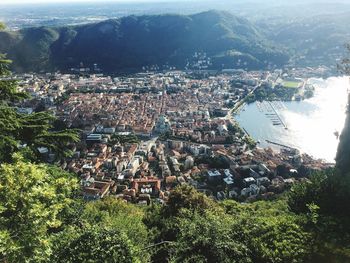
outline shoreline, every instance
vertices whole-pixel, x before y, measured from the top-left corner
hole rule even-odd
[[[335,154],[331,155],[337,149],[338,139],[335,132],[341,132],[344,122],[342,117],[345,112],[342,100],[343,96],[346,92],[348,85],[348,81],[347,77],[337,77],[333,76],[328,78],[310,78],[308,82],[315,87],[315,94],[310,100],[300,101],[289,101],[284,104],[289,108],[287,110],[281,109],[282,116],[284,120],[288,120],[287,124],[290,131],[286,131],[279,130],[278,126],[272,126],[272,123],[267,120],[270,116],[265,116],[258,106],[248,104],[246,109],[248,113],[241,112],[237,117],[236,121],[242,126],[251,132],[253,125],[251,120],[246,119],[254,117],[256,123],[260,123],[260,130],[255,129],[252,135],[255,139],[265,142],[267,140],[274,141],[283,144],[287,142],[294,142],[292,146],[300,149],[311,156],[315,159],[321,159],[327,163],[334,163]],[[270,147],[264,142],[262,147]],[[266,112],[265,107],[259,107]]]

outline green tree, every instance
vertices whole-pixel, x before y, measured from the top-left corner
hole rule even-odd
[[[329,216],[333,216],[350,217],[350,206],[347,200],[350,198],[350,178],[342,175],[337,169],[329,169],[324,171],[314,173],[310,176],[310,180],[294,185],[288,195],[288,204],[291,210],[296,213],[300,213],[304,214],[309,212],[309,206],[313,204],[317,205],[321,214]]]
[[[118,230],[102,229],[97,227],[84,230],[78,236],[74,238],[60,250],[55,253],[53,257],[53,262],[82,263],[126,263],[141,262],[135,255],[136,251],[126,234]]]
[[[50,238],[48,232],[61,226],[60,213],[74,201],[70,197],[77,188],[77,180],[67,173],[58,168],[44,165],[40,165],[24,162],[22,158],[16,155],[13,164],[2,164],[0,168],[0,257],[6,262],[41,262],[50,255]]]
[[[21,150],[27,154],[24,155],[32,160],[40,160],[40,155],[38,149],[41,147],[45,147],[52,152],[56,154],[57,159],[71,155],[71,151],[67,148],[70,143],[79,141],[78,131],[69,129],[58,131],[53,131],[53,124],[56,119],[50,112],[41,112],[29,114],[24,114],[18,113],[12,105],[20,102],[29,96],[25,93],[19,92],[17,88],[17,81],[12,79],[9,69],[10,61],[6,59],[4,55],[0,55],[0,162],[11,162],[13,153]]]
[[[183,211],[186,210],[186,215],[190,216],[192,214],[199,214],[204,215],[206,211],[220,209],[215,203],[215,202],[193,188],[187,185],[183,185],[175,188],[170,195],[166,206],[161,206],[155,205],[149,208],[144,218],[144,222],[148,228],[154,243],[158,243],[164,241],[176,241],[178,237],[180,229],[179,228],[179,222],[184,214]],[[168,245],[166,245],[157,247],[152,256],[152,262],[167,262],[170,258]]]
[[[19,114],[14,108],[6,106],[0,107],[0,161],[7,162],[11,162],[13,152],[22,151],[31,153],[25,155],[33,161],[40,160],[41,156],[38,150],[41,147],[45,147],[56,154],[56,159],[69,156],[72,154],[68,147],[70,143],[79,141],[78,131],[69,129],[61,131],[52,131],[53,123],[56,118],[48,112],[43,112],[28,114]]]
[[[325,193],[325,192],[321,193],[324,189],[327,182],[327,175],[323,172],[313,174],[310,178],[310,181],[306,181],[295,185],[288,194],[288,204],[291,210],[296,213],[307,213],[309,210],[308,205],[313,204],[320,205],[320,200]]]
[[[126,143],[135,143],[139,144],[140,143],[140,139],[135,135],[117,135],[113,134],[111,138],[110,143],[112,145],[119,143],[123,144]]]
[[[71,219],[74,214],[77,218],[70,222],[68,221],[63,230],[52,235],[53,252],[49,262],[149,262],[149,252],[143,248],[149,246],[148,231],[142,221],[144,214],[143,209],[114,198],[107,198],[96,202],[86,203],[83,207],[79,204],[64,215]]]
[[[118,229],[124,232],[131,240],[135,246],[146,247],[149,243],[147,229],[143,222],[144,212],[143,210],[136,206],[125,203],[124,201],[113,198],[108,198],[95,202],[87,203],[81,217],[81,222],[85,222],[85,225],[94,226],[99,226],[105,228]]]
[[[17,87],[17,81],[11,78],[11,73],[9,69],[10,64],[11,65],[12,61],[7,59],[5,55],[4,54],[0,54],[0,103],[1,105],[6,104],[9,102],[16,102],[29,97],[28,95],[22,92],[18,92]]]
[[[233,218],[222,214],[217,215],[209,212],[204,215],[195,214],[188,217],[184,215],[179,221],[178,226],[180,230],[177,239],[171,247],[172,252],[171,257],[174,262],[191,262],[195,263],[200,262],[247,263],[252,262],[252,261],[248,247],[236,236],[234,222]]]
[[[152,213],[146,216],[146,224],[154,235],[154,243],[165,241],[172,241],[168,245],[160,247],[154,254],[152,258],[153,262],[255,262],[259,263],[306,262],[312,253],[312,234],[305,229],[303,223],[305,218],[289,211],[286,200],[282,200],[274,202],[258,202],[251,204],[243,204],[233,201],[215,202],[188,186],[183,186],[177,188],[169,197],[169,207],[151,207]]]
[[[253,262],[271,262],[275,263],[290,262],[306,262],[312,252],[312,234],[307,231],[303,226],[303,217],[294,214],[288,211],[288,207],[285,200],[270,202],[258,202],[251,204],[240,204],[234,201],[224,201],[222,205],[227,213],[232,216],[233,225],[231,229],[235,229],[235,233],[234,238],[239,240],[248,247]]]
[[[205,194],[200,193],[194,188],[190,186],[186,185],[182,185],[177,187],[176,187],[169,197],[169,199],[166,206],[162,209],[162,213],[164,217],[177,216],[182,209],[186,209],[190,211],[195,212],[203,213],[207,210],[211,209],[215,209],[217,207],[213,200],[209,199]]]

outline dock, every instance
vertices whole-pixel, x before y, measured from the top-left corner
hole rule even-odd
[[[250,135],[247,130],[243,127],[242,128],[246,135],[250,137]]]
[[[275,119],[273,121],[274,126],[275,125],[281,125],[286,129],[288,129],[287,126],[279,115],[273,104],[269,101],[267,103],[269,104],[274,113],[275,114],[270,114],[271,118]]]
[[[285,148],[289,150],[298,150],[298,149],[285,145],[275,142],[269,141],[271,140],[266,140],[267,143],[275,145],[280,147]]]

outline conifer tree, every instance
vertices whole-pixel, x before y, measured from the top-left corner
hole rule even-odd
[[[30,96],[25,93],[18,90],[17,82],[13,77],[9,69],[11,61],[7,59],[5,55],[0,54],[0,162],[11,162],[13,153],[17,151],[22,151],[26,153],[25,156],[29,157],[32,161],[40,160],[40,155],[38,149],[41,147],[45,147],[51,152],[55,154],[57,159],[68,156],[72,153],[67,148],[70,143],[77,142],[79,138],[77,130],[68,129],[61,131],[53,131],[53,124],[56,119],[50,112],[43,112],[28,114],[18,113],[14,106]]]

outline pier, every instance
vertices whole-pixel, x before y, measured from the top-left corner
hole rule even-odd
[[[286,109],[286,107],[283,103],[282,101],[271,101],[273,102],[268,101],[264,101],[262,102],[256,102],[256,104],[258,109],[261,113],[265,112],[266,117],[270,119],[274,126],[282,126],[286,129],[288,129],[287,126],[279,115],[279,114],[277,111],[277,109],[281,110]]]
[[[268,103],[273,111],[274,113],[275,114],[270,114],[270,116],[273,122],[273,125],[281,125],[286,129],[288,129],[286,125],[282,119],[279,115],[273,104],[269,101],[268,102]]]
[[[250,135],[247,130],[243,127],[242,128],[246,135],[250,137]]]
[[[269,141],[271,140],[266,140],[267,143],[275,145],[281,147],[285,148],[289,150],[294,150],[292,151],[298,150],[298,149],[285,145],[275,142]]]

